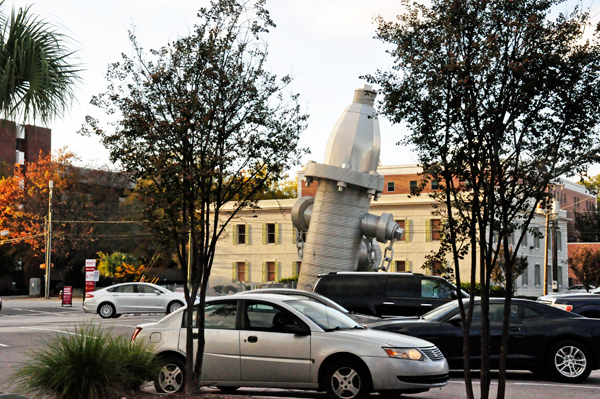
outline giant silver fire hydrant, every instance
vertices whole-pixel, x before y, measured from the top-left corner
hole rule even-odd
[[[311,290],[320,274],[336,271],[369,271],[388,270],[393,257],[393,242],[402,238],[404,232],[389,213],[384,213],[380,216],[369,214],[370,201],[380,198],[384,185],[384,180],[377,172],[381,144],[378,120],[373,106],[376,93],[369,84],[355,91],[354,100],[342,113],[329,136],[323,163],[309,162],[304,169],[304,179],[307,186],[317,180],[318,184],[315,197],[301,197],[292,208],[292,221],[296,229],[302,265],[297,288]],[[383,243],[390,242],[383,255],[377,241]],[[306,243],[302,242],[302,232],[306,232]]]

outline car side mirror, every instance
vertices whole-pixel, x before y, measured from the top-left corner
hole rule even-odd
[[[293,333],[294,335],[298,335],[303,336],[310,335],[311,330],[307,327],[294,324],[289,324],[291,325],[284,325],[282,329],[283,333]]]
[[[457,299],[458,297],[458,295],[456,291],[454,290],[450,292],[450,298],[453,299]]]
[[[447,322],[454,325],[460,325],[462,322],[462,318],[460,314],[460,313],[451,317]]]
[[[154,294],[161,295],[162,293],[162,292],[158,290],[153,291],[156,293]]]

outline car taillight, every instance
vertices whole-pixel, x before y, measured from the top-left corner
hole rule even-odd
[[[560,304],[556,304],[555,302],[554,307],[564,310],[568,312],[571,312],[573,308],[573,306],[572,305]]]
[[[134,341],[142,330],[142,328],[140,327],[136,327],[136,328],[132,336],[131,341]]]
[[[93,294],[87,293],[85,297],[86,298],[92,298],[95,296]]]

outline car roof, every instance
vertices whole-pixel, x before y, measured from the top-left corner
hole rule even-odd
[[[369,272],[347,271],[342,271],[340,272],[332,272],[320,274],[319,273],[318,277],[338,275],[353,275],[368,276],[370,277],[375,276],[380,277],[392,275],[397,276],[405,275],[410,276],[425,276],[421,273],[405,272],[395,272],[391,273],[385,272]],[[428,275],[428,277],[443,278],[440,276]]]
[[[208,298],[205,301],[210,302],[222,300],[236,299],[235,300],[241,299],[248,300],[252,299],[259,300],[267,300],[271,302],[281,303],[282,302],[288,301],[291,299],[289,295],[278,294],[268,293],[255,293],[253,292],[248,294],[240,293],[225,296],[221,296]]]

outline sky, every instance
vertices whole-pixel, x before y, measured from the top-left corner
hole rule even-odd
[[[322,163],[328,136],[341,112],[351,103],[355,89],[365,84],[359,76],[374,73],[377,69],[390,70],[393,59],[384,51],[389,47],[375,39],[375,25],[372,19],[379,15],[388,21],[404,11],[400,0],[267,0],[267,8],[277,26],[267,37],[269,48],[269,69],[280,77],[289,74],[294,78],[290,89],[300,94],[300,102],[305,113],[309,114],[308,127],[301,137],[300,146],[309,148],[312,153],[302,158],[302,164],[311,160]],[[76,88],[76,100],[67,114],[48,125],[52,130],[52,151],[66,146],[82,158],[82,164],[95,166],[110,165],[108,152],[95,137],[83,137],[77,133],[87,114],[106,121],[103,111],[88,104],[92,96],[104,92],[107,86],[105,76],[108,65],[121,59],[121,53],[133,54],[127,31],[134,27],[139,41],[146,50],[159,48],[181,36],[187,35],[199,20],[196,16],[198,8],[209,5],[207,0],[52,0],[6,0],[1,11],[6,12],[12,8],[30,5],[33,12],[53,24],[76,41],[70,46],[77,51],[78,62],[82,65],[81,79]],[[395,145],[407,132],[402,125],[394,125],[380,116],[380,128],[382,141],[381,165],[415,164],[418,160],[410,148]],[[600,2],[592,0],[568,0],[565,9],[581,2],[585,8],[592,7],[592,16],[597,21],[600,10]]]

